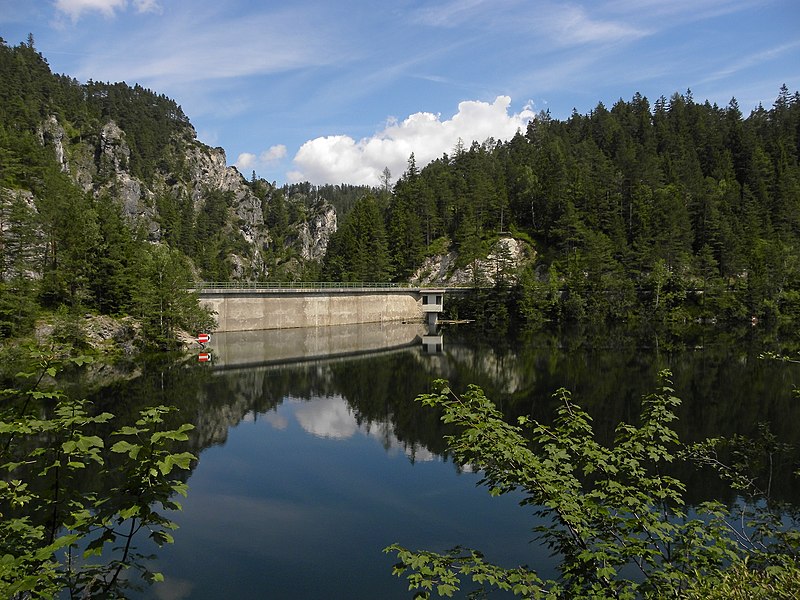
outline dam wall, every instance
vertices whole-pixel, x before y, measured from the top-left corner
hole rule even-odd
[[[382,290],[366,289],[314,290],[270,290],[236,289],[203,290],[199,292],[201,304],[215,312],[218,324],[216,331],[228,332],[335,326],[362,323],[407,322],[424,322],[426,314],[434,316],[441,311],[443,290],[418,290],[403,288]]]

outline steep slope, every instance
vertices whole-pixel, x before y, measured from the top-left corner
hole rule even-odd
[[[0,47],[0,116],[0,187],[6,213],[13,198],[31,192],[35,211],[41,212],[42,199],[37,197],[39,172],[56,170],[94,203],[113,202],[131,229],[150,242],[166,242],[192,259],[199,277],[219,279],[260,279],[292,275],[278,266],[294,258],[293,268],[302,270],[302,261],[317,261],[324,253],[328,237],[336,226],[335,213],[324,202],[307,205],[300,210],[289,210],[277,237],[264,222],[276,200],[276,190],[265,181],[246,181],[234,167],[228,167],[224,150],[200,143],[192,126],[176,102],[138,86],[89,82],[84,84],[51,73],[45,59],[31,46],[7,47],[3,42]],[[4,231],[10,228],[4,219]]]
[[[85,82],[52,73],[45,59],[30,43],[11,47],[0,39],[0,337],[11,337],[29,334],[42,310],[65,316],[62,322],[76,324],[86,312],[114,315],[133,315],[141,322],[144,337],[162,348],[173,344],[178,329],[195,331],[209,319],[185,290],[190,280],[291,280],[315,276],[337,222],[334,208],[323,200],[306,195],[290,197],[263,180],[245,178],[227,163],[224,150],[201,144],[189,120],[175,101],[134,84]],[[66,328],[64,335],[78,341]]]

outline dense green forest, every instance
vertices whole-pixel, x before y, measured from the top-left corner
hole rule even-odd
[[[174,328],[200,325],[204,320],[194,301],[182,291],[191,276],[191,264],[178,245],[149,245],[146,232],[124,218],[120,204],[111,200],[112,189],[96,196],[83,190],[55,158],[51,148],[45,148],[43,122],[52,115],[68,126],[66,132],[78,153],[81,143],[99,136],[102,125],[111,119],[125,128],[130,151],[128,167],[132,173],[147,179],[159,167],[155,158],[164,155],[173,137],[192,128],[176,102],[138,86],[89,82],[85,86],[67,77],[52,74],[46,62],[30,42],[13,48],[0,43],[0,193],[0,330],[3,336],[25,334],[41,309],[65,312],[92,310],[106,314],[132,314],[141,318],[148,336],[159,343],[169,338]],[[97,175],[101,182],[107,174],[100,168]]]
[[[400,280],[410,276],[425,255],[450,247],[458,251],[460,265],[486,254],[493,240],[504,234],[532,242],[538,259],[526,266],[508,295],[515,315],[534,322],[543,319],[624,319],[636,314],[728,319],[796,317],[800,312],[799,266],[800,200],[800,95],[783,85],[769,110],[760,106],[745,118],[734,99],[725,107],[695,101],[690,91],[651,102],[637,93],[630,101],[619,100],[609,109],[600,104],[586,116],[575,112],[564,122],[542,113],[507,143],[491,140],[456,149],[419,170],[412,156],[382,213],[383,223],[374,221],[374,197],[344,219],[330,249],[324,273],[334,278],[367,279],[375,270],[373,262],[360,269],[362,252],[389,257],[388,275]]]
[[[162,333],[179,326],[188,328],[199,318],[180,297],[179,288],[189,280],[408,280],[418,274],[424,259],[454,252],[456,268],[472,269],[472,282],[484,289],[465,310],[529,322],[587,320],[598,322],[633,318],[790,321],[800,314],[800,95],[782,85],[771,108],[759,107],[745,118],[734,98],[726,107],[695,101],[690,91],[651,102],[640,95],[558,121],[543,111],[512,139],[462,145],[420,169],[413,156],[394,186],[387,169],[380,187],[298,184],[278,187],[254,176],[241,180],[242,189],[199,187],[193,156],[210,151],[196,141],[194,130],[178,104],[161,94],[124,83],[80,82],[54,73],[30,40],[13,48],[0,41],[0,326],[4,336],[24,333],[43,309],[138,315]],[[300,251],[301,227],[327,206],[334,206],[339,221],[322,260]],[[488,280],[477,266],[501,237],[513,237],[528,247],[533,260],[503,262],[504,275]],[[145,220],[125,212],[123,171],[151,188],[138,199]],[[56,159],[49,120],[63,128],[65,160]],[[107,138],[109,122],[123,131],[124,153]]]
[[[299,200],[307,203],[315,201],[323,200],[331,204],[340,218],[345,217],[362,197],[375,194],[376,190],[368,185],[336,184],[314,185],[308,182],[286,184],[279,189],[285,198]]]
[[[317,279],[320,257],[302,251],[303,242],[326,233],[303,230],[306,223],[334,208],[345,215],[359,198],[372,190],[362,186],[316,186],[306,183],[278,187],[254,176],[248,182],[226,166],[221,149],[211,149],[198,142],[193,127],[176,101],[137,85],[89,81],[85,85],[67,76],[54,74],[32,39],[13,47],[0,40],[0,301],[0,331],[5,336],[26,335],[41,312],[131,314],[144,321],[146,337],[168,339],[176,328],[195,329],[207,321],[180,292],[192,280],[268,279],[275,280]]]

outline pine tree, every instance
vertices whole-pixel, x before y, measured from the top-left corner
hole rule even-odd
[[[331,238],[323,267],[323,277],[330,281],[357,281],[378,282],[387,281],[391,276],[389,252],[383,220],[375,198],[371,196],[366,196],[358,200],[341,225]]]

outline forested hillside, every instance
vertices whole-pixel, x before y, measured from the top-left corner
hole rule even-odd
[[[500,234],[531,242],[538,256],[520,275],[510,297],[516,314],[527,319],[620,319],[639,314],[717,319],[794,318],[800,314],[800,95],[783,85],[770,109],[760,107],[744,118],[734,98],[725,108],[694,100],[690,92],[659,98],[652,104],[638,93],[629,101],[620,100],[609,109],[600,104],[586,116],[575,113],[564,122],[542,113],[508,143],[492,141],[459,148],[419,170],[412,157],[377,223],[374,198],[350,214],[332,240],[325,273],[356,279],[371,275],[380,265],[395,278],[406,278],[418,268],[425,254],[455,248],[460,266],[486,254]],[[355,239],[377,247],[360,254]],[[363,262],[363,255],[385,256],[390,260]]]
[[[423,280],[438,284],[464,279],[495,292],[483,292],[498,312],[536,324],[544,320],[618,320],[638,316],[678,319],[743,320],[792,320],[800,314],[800,94],[782,85],[773,104],[744,116],[733,98],[726,107],[695,101],[690,92],[659,98],[653,104],[640,95],[560,121],[543,112],[511,140],[460,145],[420,170],[412,154],[406,171],[393,186],[387,170],[381,187],[297,184],[278,187],[254,176],[247,180],[226,164],[224,150],[203,145],[177,102],[138,85],[80,82],[54,74],[31,40],[14,48],[0,41],[0,330],[7,336],[27,330],[40,310],[88,310],[108,314],[128,314],[188,326],[187,307],[164,308],[188,280]],[[522,251],[511,258],[509,239]]]
[[[0,331],[5,336],[26,333],[41,311],[94,312],[113,315],[131,314],[150,324],[148,333],[158,339],[167,338],[176,327],[195,329],[198,317],[182,291],[194,279],[298,279],[314,276],[336,222],[334,208],[317,195],[287,194],[262,180],[246,180],[227,164],[223,150],[200,144],[188,119],[175,101],[137,85],[92,82],[82,84],[69,77],[53,74],[31,39],[13,48],[0,39]]]

